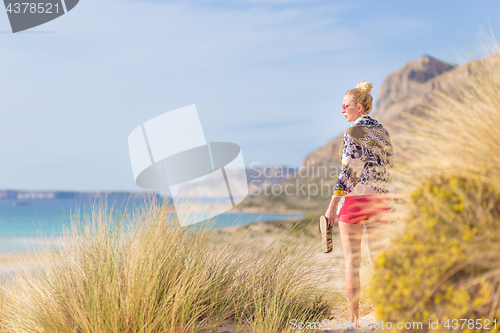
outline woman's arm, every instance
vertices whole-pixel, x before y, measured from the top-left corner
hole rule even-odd
[[[365,164],[362,160],[363,149],[361,144],[355,140],[351,134],[350,128],[344,134],[342,145],[341,166],[338,180],[333,192],[333,196],[344,196],[352,192],[358,181],[362,173]]]
[[[359,176],[364,167],[364,163],[361,161],[362,153],[362,147],[351,137],[349,129],[344,133],[342,145],[342,154],[340,155],[341,169],[338,180],[333,192],[333,196],[331,200],[325,216],[331,224],[335,223],[337,206],[342,196],[346,195],[352,191],[356,185]]]
[[[336,213],[338,204],[341,198],[341,197],[332,196],[329,206],[325,214],[326,219],[327,218],[329,226],[332,226],[336,221]]]

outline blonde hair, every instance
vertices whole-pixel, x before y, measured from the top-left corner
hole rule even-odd
[[[350,90],[345,93],[346,95],[348,94],[353,95],[353,99],[355,103],[360,104],[364,106],[364,113],[367,114],[371,112],[372,108],[373,97],[370,94],[371,89],[373,88],[373,83],[363,80],[357,84],[356,88]]]

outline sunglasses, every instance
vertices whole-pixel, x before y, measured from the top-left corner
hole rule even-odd
[[[342,110],[345,110],[346,108],[350,106],[351,105],[347,105],[343,104],[342,106]],[[361,106],[366,107],[364,105]]]

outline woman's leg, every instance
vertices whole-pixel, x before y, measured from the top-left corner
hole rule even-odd
[[[367,232],[368,240],[368,244],[370,256],[373,264],[375,259],[376,255],[386,247],[387,231],[387,223],[374,222],[372,223],[367,223],[365,224]],[[374,321],[378,321],[377,317],[374,317],[377,319]]]
[[[377,255],[380,251],[384,250],[386,246],[386,241],[387,223],[375,221],[365,224],[367,231],[368,241],[368,245],[371,259],[373,264]]]
[[[363,231],[363,224],[352,224],[341,222],[339,220],[339,229],[345,257],[345,281],[346,295],[350,317],[350,321],[356,324],[359,314],[360,280],[359,271],[361,260],[361,239]]]

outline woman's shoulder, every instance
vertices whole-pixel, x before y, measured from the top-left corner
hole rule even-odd
[[[369,131],[369,129],[365,126],[353,126],[348,128],[347,128],[344,133],[344,136],[349,136],[355,139],[359,139],[364,137]]]

